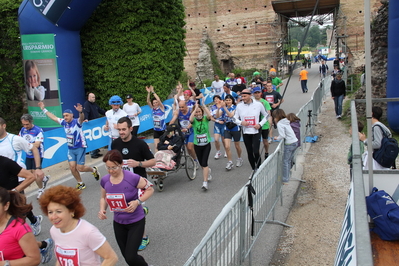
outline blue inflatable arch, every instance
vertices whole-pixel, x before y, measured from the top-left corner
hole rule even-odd
[[[58,83],[60,102],[62,110],[69,108],[75,111],[73,107],[78,102],[82,104],[85,100],[85,96],[81,51],[80,30],[102,0],[24,0],[19,8],[19,26],[21,35],[38,34],[54,34],[54,41],[56,53],[56,64],[58,68]]]

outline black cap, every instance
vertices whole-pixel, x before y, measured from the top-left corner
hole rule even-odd
[[[126,99],[130,99],[133,98],[132,94],[127,94]]]

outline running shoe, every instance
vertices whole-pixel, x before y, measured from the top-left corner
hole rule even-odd
[[[44,248],[40,249],[41,259],[41,263],[43,264],[47,263],[52,259],[54,247],[54,243],[52,239],[51,238],[47,238],[49,239],[44,240],[47,244],[48,245]]]
[[[268,137],[268,143],[270,144],[272,142],[272,138],[270,137]]]
[[[233,166],[233,162],[231,161],[229,161],[226,166],[227,171],[228,170],[231,170]]]
[[[147,206],[143,206],[142,208],[143,208],[145,215],[148,215],[149,210]]]
[[[142,239],[141,245],[140,245],[138,250],[141,251],[145,249],[149,243],[149,241],[150,243],[149,238],[147,234],[145,238],[144,236]]]
[[[97,181],[100,179],[100,174],[97,167],[95,165],[93,168],[94,171],[92,173],[94,177]]]
[[[208,188],[208,182],[203,182],[202,188],[205,192]]]
[[[36,218],[36,223],[32,224],[31,222],[31,227],[34,235],[36,236],[40,234],[41,230],[41,223],[43,219],[43,216],[41,215],[35,216]]]
[[[243,163],[243,159],[242,158],[238,158],[236,163],[236,167],[241,167]]]
[[[208,175],[208,181],[211,181],[212,180],[211,169],[212,168],[209,168]]]
[[[195,167],[197,171],[199,168],[199,163],[197,159],[195,159],[194,161],[195,163]]]
[[[77,191],[78,190],[82,190],[86,188],[85,183],[81,183],[80,185],[79,182],[76,186]]]
[[[44,191],[50,178],[49,174],[48,176],[46,176],[48,175],[44,176],[42,183],[42,190]]]
[[[37,199],[39,199],[43,193],[44,191],[43,187],[42,189],[41,187],[38,191]]]
[[[214,159],[219,159],[221,156],[221,152],[219,151],[217,151],[214,157]]]

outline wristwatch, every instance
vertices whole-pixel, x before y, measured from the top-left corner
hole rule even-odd
[[[4,266],[10,266],[10,264],[9,260],[6,260]]]
[[[142,167],[142,162],[140,160],[139,164],[139,167]]]
[[[142,205],[143,202],[139,199],[137,199],[138,203],[138,205]]]

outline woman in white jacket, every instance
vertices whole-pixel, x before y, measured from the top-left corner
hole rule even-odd
[[[286,117],[284,110],[278,109],[273,112],[273,118],[277,126],[278,131],[280,135],[273,138],[278,141],[284,139],[284,143],[283,166],[283,184],[288,184],[290,177],[290,171],[293,157],[294,153],[298,146],[297,144],[298,140],[293,130],[290,125],[290,121]]]

